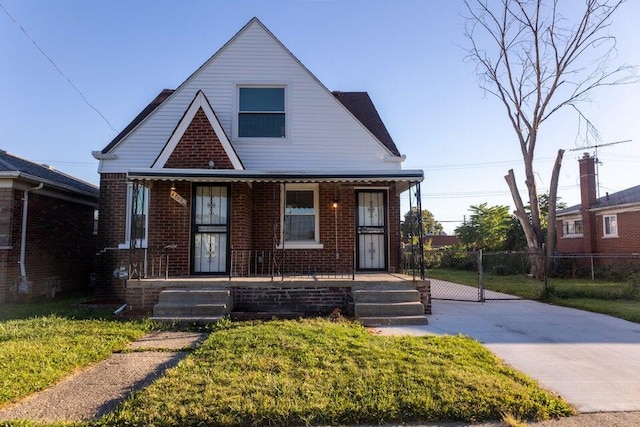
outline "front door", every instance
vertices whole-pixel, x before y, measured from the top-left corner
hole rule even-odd
[[[361,190],[356,192],[357,202],[357,221],[356,225],[357,237],[357,264],[358,270],[387,270],[387,232],[386,191],[378,190]]]
[[[198,185],[194,186],[192,241],[192,270],[193,274],[218,273],[226,273],[228,269],[229,256],[228,251],[229,218],[228,185]]]

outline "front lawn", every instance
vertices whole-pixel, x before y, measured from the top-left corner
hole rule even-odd
[[[348,424],[451,420],[475,421],[501,418],[503,413],[523,418],[543,419],[568,415],[572,411],[566,403],[542,390],[530,379],[503,364],[477,342],[463,337],[386,337],[372,334],[358,324],[320,320],[284,321],[230,323],[213,331],[205,343],[162,378],[124,403],[113,413],[98,421],[102,425],[145,425],[166,426],[189,425],[271,425]]]
[[[78,299],[64,299],[59,301],[30,304],[0,304],[0,407],[50,386],[78,369],[106,358],[115,351],[123,349],[127,343],[144,335],[150,328],[149,322],[124,322],[102,319],[92,319],[95,311],[85,308],[71,306]]]
[[[638,300],[638,286],[630,282],[616,282],[599,280],[577,279],[549,278],[549,290],[544,296],[544,302],[605,314],[635,322],[640,322],[640,300]],[[515,295],[528,299],[540,300],[543,295],[541,282],[523,275],[497,275],[490,273],[484,273],[484,289]],[[476,287],[478,280],[477,272],[472,271],[445,269],[432,269],[427,272],[428,277]]]

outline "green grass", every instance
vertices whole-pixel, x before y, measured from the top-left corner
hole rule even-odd
[[[72,306],[78,299],[72,298],[58,301],[30,304],[0,304],[0,407],[40,390],[47,388],[76,370],[103,359],[114,352],[122,349],[131,341],[140,337],[151,328],[150,322],[122,322],[106,319],[107,312]]]
[[[334,323],[318,319],[299,321],[274,321],[262,323],[236,323],[212,332],[205,343],[162,378],[124,403],[113,413],[98,421],[100,425],[155,426],[210,425],[226,426],[247,425],[322,425],[450,420],[474,421],[500,418],[505,412],[521,418],[543,419],[568,415],[572,412],[566,403],[542,390],[530,379],[503,364],[476,341],[462,337],[388,337],[371,334],[360,325],[347,322]]]
[[[600,280],[549,278],[549,292],[543,297],[541,282],[523,275],[509,275],[501,276],[488,273],[483,275],[485,289],[507,293],[529,299],[542,299],[548,303],[581,309],[606,314],[631,321],[640,323],[640,301],[638,297],[638,286],[628,282],[613,282]],[[439,279],[472,286],[477,286],[477,273],[472,271],[437,269],[428,270],[428,277]]]
[[[636,301],[622,300],[603,300],[584,298],[552,298],[548,302],[558,305],[580,309],[593,312],[605,314],[627,320],[633,322],[640,323],[640,302]]]

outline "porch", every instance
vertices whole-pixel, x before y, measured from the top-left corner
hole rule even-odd
[[[151,278],[127,281],[126,296],[129,310],[152,312],[157,321],[187,322],[208,322],[229,314],[232,318],[281,317],[297,317],[338,313],[358,318],[367,325],[414,324],[423,324],[427,322],[426,315],[431,313],[430,282],[409,275],[393,273],[357,273],[353,277],[301,276],[283,276],[273,280],[263,277],[251,277],[233,278],[226,277],[149,279]]]

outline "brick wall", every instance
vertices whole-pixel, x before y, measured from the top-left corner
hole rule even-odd
[[[100,183],[100,194],[96,265],[96,288],[95,293],[97,298],[113,298],[125,301],[125,291],[124,284],[113,276],[112,271],[121,266],[127,266],[129,260],[128,251],[118,249],[119,244],[124,243],[125,237],[126,205],[127,185],[126,174],[102,173]]]
[[[604,237],[603,219],[603,215],[596,215],[595,230],[597,245],[597,251],[600,253],[623,254],[634,253],[640,253],[640,210],[633,212],[616,213],[617,219],[618,237]]]
[[[178,143],[164,167],[167,168],[195,168],[206,169],[210,168],[209,161],[214,160],[214,169],[234,169],[233,165],[229,159],[217,136],[203,110],[200,108]]]
[[[29,195],[29,204],[27,218],[27,233],[25,253],[25,268],[28,279],[31,283],[31,295],[38,296],[46,291],[45,278],[59,277],[60,291],[69,291],[86,288],[90,285],[90,276],[95,270],[95,238],[93,234],[94,207],[32,192]],[[0,301],[9,299],[9,288],[21,275],[19,262],[21,246],[23,198],[24,192],[20,190],[4,189],[0,193],[0,209],[11,211],[11,235],[8,248],[0,250]]]
[[[309,315],[319,315],[328,314],[338,307],[345,314],[351,312],[352,301],[351,286],[340,287],[320,286],[307,287],[293,286],[272,286],[266,285],[258,287],[233,287],[234,303],[234,311],[265,312],[298,312]]]
[[[231,217],[230,232],[230,243],[234,252],[233,263],[233,275],[242,275],[249,270],[270,274],[270,259],[256,259],[255,255],[274,253],[276,268],[274,274],[286,273],[344,275],[352,272],[354,264],[356,200],[356,186],[344,184],[319,184],[319,210],[320,240],[324,249],[273,249],[280,239],[280,184],[255,182],[251,187],[245,183],[231,183],[230,188]],[[172,182],[155,181],[150,184],[149,211],[149,233],[147,262],[169,255],[169,277],[189,276],[190,266],[192,184],[188,182]],[[113,270],[121,265],[128,265],[128,251],[113,249],[123,242],[125,236],[126,178],[125,174],[104,174],[101,180],[101,199],[99,252],[100,276],[98,283],[99,295],[125,298],[122,282],[112,276]],[[389,271],[398,271],[400,238],[399,234],[400,214],[400,202],[394,183],[387,183],[388,193]],[[173,184],[177,193],[187,200],[187,205],[183,207],[169,196]],[[243,251],[252,252],[246,256],[237,254]],[[333,207],[334,198],[338,200],[338,208]],[[174,249],[165,249],[170,245],[175,245]],[[275,243],[273,238],[275,226]]]

